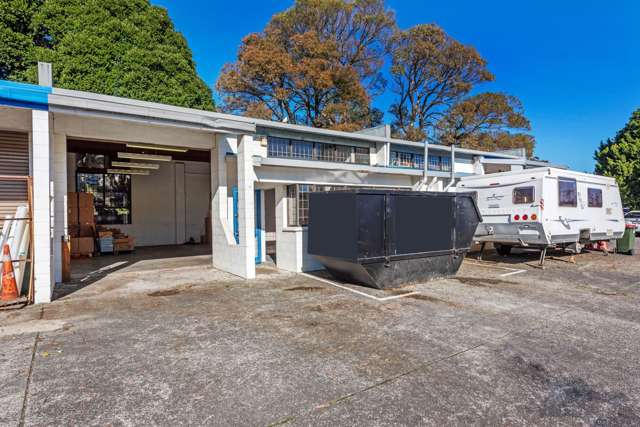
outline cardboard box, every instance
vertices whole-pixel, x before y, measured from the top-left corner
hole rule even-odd
[[[85,224],[95,224],[94,199],[93,194],[87,193],[69,192],[67,197],[68,215],[68,224],[76,224],[80,223]]]
[[[89,255],[93,254],[94,250],[94,241],[93,237],[77,237],[75,238],[71,238],[71,254],[76,256],[81,255]]]

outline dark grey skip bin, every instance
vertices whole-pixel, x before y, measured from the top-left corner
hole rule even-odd
[[[456,273],[470,247],[475,230],[481,219],[473,193],[422,192],[389,190],[351,190],[347,191],[319,192],[310,194],[308,237],[308,252],[316,257],[334,277],[349,282],[362,284],[379,289],[390,288],[450,276]]]

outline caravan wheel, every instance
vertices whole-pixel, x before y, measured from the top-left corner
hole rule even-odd
[[[499,244],[494,244],[494,246],[498,254],[502,256],[507,256],[510,254],[512,247],[512,246],[505,245]]]

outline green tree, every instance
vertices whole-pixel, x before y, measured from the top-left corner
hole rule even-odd
[[[150,5],[149,0],[3,0],[0,4],[0,78],[36,82],[37,61],[44,61],[53,63],[54,81],[57,87],[81,90],[213,111],[214,105],[210,88],[198,77],[191,52],[183,36],[175,30],[166,10]]]
[[[216,87],[224,97],[225,110],[232,113],[277,120],[287,120],[291,123],[346,130],[354,130],[369,126],[380,120],[381,113],[370,107],[371,96],[378,93],[384,85],[381,73],[386,51],[386,42],[395,24],[394,15],[385,8],[383,0],[297,0],[292,8],[273,16],[263,32],[249,35],[243,39],[236,62],[225,65]]]
[[[640,209],[640,108],[633,113],[624,127],[618,132],[613,140],[608,138],[606,142],[601,142],[594,155],[596,163],[595,170],[597,174],[614,177],[619,187],[623,202],[626,206],[636,209]]]

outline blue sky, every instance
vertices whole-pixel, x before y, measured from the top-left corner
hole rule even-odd
[[[635,0],[618,1],[562,0],[515,1],[387,0],[388,6],[395,11],[399,26],[404,29],[420,23],[436,23],[461,42],[473,45],[487,61],[497,80],[478,88],[484,91],[503,91],[521,98],[537,141],[536,153],[539,157],[567,165],[579,171],[593,171],[593,152],[601,140],[614,135],[625,123],[634,109],[640,108],[640,2]],[[201,76],[209,85],[214,85],[223,64],[234,60],[243,35],[262,30],[272,15],[290,6],[293,1],[257,0],[223,1],[191,0],[151,0],[155,4],[167,8],[178,30],[185,35],[193,52]],[[385,111],[392,100],[392,94],[376,98],[374,104]]]

